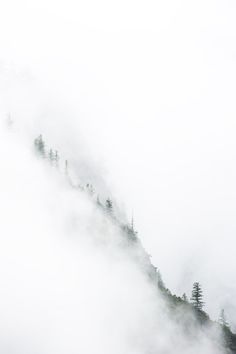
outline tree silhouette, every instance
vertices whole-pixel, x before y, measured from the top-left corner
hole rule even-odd
[[[200,285],[199,282],[195,282],[193,285],[191,301],[194,307],[199,310],[202,310],[203,306],[204,306],[204,302],[202,301],[203,297],[202,290]]]
[[[219,319],[218,321],[222,326],[230,328],[228,327],[230,327],[228,322],[227,321],[224,310],[223,308],[220,313]]]
[[[45,142],[44,142],[41,134],[40,133],[39,137],[34,140],[34,144],[37,152],[44,158],[45,158]]]
[[[54,158],[56,167],[58,167],[59,161],[59,155],[57,149],[54,154]]]
[[[111,199],[108,198],[106,201],[106,210],[111,214],[113,210],[113,204],[111,200]]]
[[[54,156],[53,151],[51,148],[48,155],[49,156],[49,160],[51,165],[53,164]]]

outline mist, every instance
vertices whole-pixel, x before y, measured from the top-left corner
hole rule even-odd
[[[6,353],[77,353],[81,351],[85,353],[170,353],[174,351],[181,353],[224,353],[221,344],[221,333],[209,328],[205,333],[198,329],[192,339],[171,318],[164,300],[151,280],[147,277],[141,249],[133,247],[124,239],[119,228],[101,212],[86,193],[72,187],[62,170],[53,168],[43,160],[39,160],[30,146],[16,129],[3,126],[0,133],[2,170],[1,177],[1,195],[0,210],[2,215],[0,233],[1,237],[0,264],[1,293],[0,298],[1,326],[0,351]],[[190,319],[194,316],[190,312],[183,315]]]
[[[30,154],[34,138],[40,134],[69,162],[73,175],[83,183],[92,183],[102,198],[112,196],[123,216],[130,220],[134,214],[135,225],[145,249],[152,257],[152,262],[160,269],[167,287],[179,295],[190,294],[193,281],[200,281],[203,286],[206,309],[213,318],[217,320],[220,309],[224,308],[232,328],[236,328],[236,318],[234,273],[236,268],[234,250],[236,192],[235,187],[236,170],[235,165],[235,81],[235,3],[231,1],[201,1],[197,3],[186,1],[146,2],[122,1],[118,4],[105,1],[40,1],[10,1],[0,3],[0,67],[1,119],[3,126],[9,113],[13,121],[12,134],[3,133],[2,153],[11,150],[11,158],[2,157],[2,168],[8,175],[3,176],[2,209],[7,202],[12,186],[19,185],[26,194],[26,199],[20,190],[14,190],[3,229],[7,231],[10,217],[23,225],[19,229],[25,240],[17,240],[18,226],[8,232],[5,256],[9,264],[8,254],[23,254],[19,259],[23,276],[22,283],[32,278],[41,280],[37,286],[61,292],[67,282],[72,286],[72,278],[78,276],[76,270],[87,266],[89,274],[82,274],[83,286],[91,278],[102,279],[111,259],[89,243],[92,231],[86,227],[95,216],[86,197],[80,207],[56,176],[52,177]],[[82,246],[74,247],[65,235],[72,232],[66,220],[68,214],[76,215],[76,211],[83,215],[81,223],[76,222],[76,227],[82,228]],[[130,291],[144,288],[143,296],[146,300],[137,303],[152,303],[149,285],[127,260],[122,260],[121,267],[131,269],[131,278],[137,279]],[[36,308],[36,290],[28,297],[29,307]],[[117,291],[131,281],[120,276]],[[26,328],[33,317],[41,323],[42,312],[38,310],[37,315],[28,318]],[[26,244],[29,249],[27,254],[29,270],[23,263]],[[14,157],[19,148],[17,144],[23,145],[23,157]],[[40,249],[48,251],[44,267]],[[56,284],[50,284],[50,271],[56,275]],[[75,312],[84,311],[82,298]],[[105,310],[95,302],[93,312]],[[85,325],[89,329],[88,316],[84,314]],[[62,198],[60,210],[57,202],[58,194]],[[27,212],[35,222],[28,224]],[[104,283],[100,290],[102,294],[108,286]],[[103,315],[96,313],[95,322]],[[62,301],[69,302],[67,293]],[[47,308],[54,307],[50,299]],[[53,259],[54,246],[58,251]],[[107,302],[114,301],[113,293]],[[31,209],[37,199],[36,210]],[[110,273],[106,275],[110,282],[112,277]],[[135,314],[129,316],[135,323]],[[84,297],[88,296],[89,290],[85,290]],[[65,266],[65,276],[60,270]],[[77,261],[83,259],[81,267]],[[151,306],[143,312],[153,310]],[[16,251],[10,251],[13,244]],[[34,266],[38,273],[34,276]]]

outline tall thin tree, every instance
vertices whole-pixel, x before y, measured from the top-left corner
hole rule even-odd
[[[202,309],[204,305],[204,302],[202,301],[203,297],[203,293],[200,285],[199,282],[195,282],[193,285],[191,300],[192,303],[195,308],[199,310],[203,310]]]

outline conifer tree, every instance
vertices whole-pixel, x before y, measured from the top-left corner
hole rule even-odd
[[[131,225],[131,229],[133,233],[135,233],[134,228],[134,218],[132,214]]]
[[[96,202],[99,207],[103,205],[102,204],[100,200],[99,195],[97,195],[97,197]]]
[[[191,301],[194,307],[199,310],[203,310],[202,309],[204,305],[204,302],[202,301],[203,297],[203,293],[200,285],[199,282],[195,282],[193,285]]]
[[[55,164],[57,168],[59,164],[59,157],[58,152],[56,149],[54,156]]]
[[[108,198],[106,201],[106,210],[110,213],[112,213],[113,209],[113,205],[112,201]]]
[[[222,326],[230,328],[228,327],[230,327],[228,322],[227,321],[224,310],[223,308],[220,313],[219,319],[218,321]]]
[[[49,153],[48,157],[49,155],[49,160],[52,166],[54,158],[53,150],[51,149],[50,149]]]
[[[184,293],[182,296],[182,300],[186,302],[188,302],[188,299],[186,294]]]
[[[88,192],[90,195],[91,196],[93,196],[95,192],[94,188],[92,184],[87,183],[86,187]]]
[[[43,140],[41,133],[38,138],[35,139],[34,144],[37,151],[44,159],[45,156],[45,144]]]

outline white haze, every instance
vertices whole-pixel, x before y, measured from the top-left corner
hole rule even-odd
[[[196,354],[200,352],[204,354],[220,354],[220,333],[200,332],[196,329],[193,337],[189,338],[168,316],[168,312],[155,286],[149,280],[131,248],[123,241],[119,231],[96,206],[86,194],[71,187],[64,173],[54,169],[34,156],[29,144],[22,140],[17,129],[5,130],[1,126],[0,135],[1,180],[0,189],[0,211],[1,215],[0,232],[0,276],[1,282],[0,305],[1,319],[0,352],[8,354],[63,354],[67,353],[104,354],[116,354],[171,353]],[[214,345],[209,338],[213,336],[218,338]]]
[[[235,1],[132,1],[109,2],[105,1],[13,1],[1,2],[0,21],[1,76],[1,112],[3,119],[10,111],[17,127],[25,135],[28,143],[39,133],[43,133],[49,143],[72,161],[76,171],[84,181],[93,182],[102,195],[113,194],[130,217],[133,211],[140,236],[147,250],[153,257],[153,262],[160,268],[167,286],[178,294],[189,293],[193,282],[198,279],[203,285],[207,310],[216,319],[220,308],[224,307],[232,326],[236,326],[236,286],[234,280],[236,265],[234,254],[236,225],[235,220],[236,191],[235,186],[236,170],[235,166],[236,146],[235,96],[236,92],[235,45],[236,34],[235,21]]]

